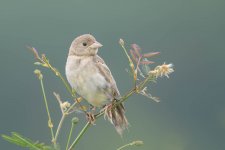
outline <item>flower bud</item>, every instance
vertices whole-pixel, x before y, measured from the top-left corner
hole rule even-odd
[[[124,42],[125,43],[123,39],[120,39],[119,42],[120,45],[124,46]]]
[[[34,74],[36,74],[39,79],[42,80],[43,78],[43,76],[40,70],[36,69],[35,71],[34,69]]]
[[[74,125],[78,123],[79,122],[79,118],[75,117],[73,117],[72,120],[72,122]]]
[[[140,146],[144,144],[143,141],[137,140],[139,141],[134,141],[132,144],[136,146]]]

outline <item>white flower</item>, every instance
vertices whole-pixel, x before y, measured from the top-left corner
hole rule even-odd
[[[174,70],[172,67],[173,67],[173,64],[166,64],[165,61],[162,65],[158,66],[153,70],[149,72],[151,74],[155,76],[156,76],[156,78],[160,77],[165,76],[168,78],[169,78],[169,74],[170,74],[175,71]]]
[[[64,111],[67,110],[67,107],[68,109],[71,105],[69,102],[65,101],[66,102],[61,103],[61,107]]]

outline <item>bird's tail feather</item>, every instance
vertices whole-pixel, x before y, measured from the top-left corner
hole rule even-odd
[[[122,103],[118,104],[115,108],[106,108],[105,112],[105,116],[107,116],[108,120],[113,124],[117,132],[122,136],[123,132],[127,127],[128,129],[128,126],[129,124],[125,115],[125,109]]]

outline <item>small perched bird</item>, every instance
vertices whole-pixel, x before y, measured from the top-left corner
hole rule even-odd
[[[116,83],[109,69],[102,58],[97,55],[98,49],[103,45],[96,41],[96,40],[92,35],[88,34],[84,34],[74,39],[70,47],[68,56],[66,64],[66,76],[68,81],[73,89],[81,96],[88,101],[88,103],[95,107],[99,108],[105,106],[112,106],[112,102],[117,100],[120,96]],[[121,103],[114,108],[106,110],[106,115],[111,122],[115,127],[117,132],[121,135],[124,129],[127,128],[128,124],[127,120],[124,114],[125,112],[124,107],[122,103]]]

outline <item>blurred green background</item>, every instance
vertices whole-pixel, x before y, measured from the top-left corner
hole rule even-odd
[[[169,79],[163,78],[158,80],[158,84],[152,84],[150,88],[152,96],[159,96],[162,102],[158,103],[138,95],[131,98],[126,102],[127,116],[131,125],[122,138],[116,133],[112,125],[103,119],[98,120],[95,126],[91,127],[77,146],[77,150],[114,150],[120,146],[131,141],[140,139],[144,141],[144,145],[140,147],[134,147],[130,149],[151,150],[225,150],[225,144],[225,51],[225,1],[219,0],[139,0],[121,0],[107,1],[69,0],[65,1],[55,0],[22,0],[18,1],[6,0],[0,0],[0,66],[1,70],[0,87],[1,92],[0,117],[0,134],[8,134],[12,131],[16,131],[32,139],[50,143],[50,134],[47,125],[47,118],[39,82],[32,71],[38,67],[33,65],[34,60],[32,54],[25,46],[32,46],[38,49],[40,53],[45,53],[53,64],[63,73],[69,46],[72,41],[76,36],[86,33],[91,33],[104,45],[99,52],[110,68],[122,94],[131,88],[132,84],[131,79],[125,71],[128,66],[126,58],[118,43],[119,38],[123,38],[128,46],[133,43],[139,44],[144,52],[155,51],[160,51],[162,55],[151,60],[158,62],[155,65],[165,62],[175,64],[175,73],[171,74]],[[67,92],[61,82],[48,70],[42,68],[48,98],[55,125],[60,120],[60,111],[52,93],[54,91],[58,92],[64,100],[70,100]],[[64,147],[71,122],[68,118],[59,139]],[[0,139],[0,149],[21,150],[23,149]],[[76,133],[80,130],[85,120],[84,114],[77,114],[81,121],[76,129]]]

